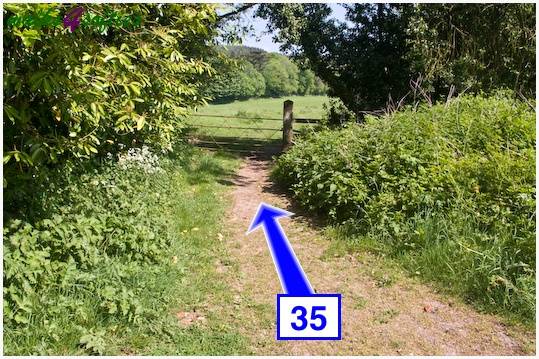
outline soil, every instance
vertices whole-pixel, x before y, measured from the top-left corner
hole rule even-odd
[[[343,302],[342,341],[276,341],[275,336],[275,308],[276,294],[282,291],[262,230],[258,230],[247,236],[246,231],[261,201],[294,213],[298,211],[284,193],[277,190],[269,179],[270,160],[247,156],[233,181],[232,208],[226,222],[230,232],[218,238],[224,242],[229,256],[227,270],[217,262],[217,268],[234,292],[232,323],[250,342],[252,353],[259,355],[529,355],[535,353],[535,333],[515,325],[507,325],[497,316],[480,313],[458,299],[446,296],[406,275],[399,276],[397,280],[384,281],[386,269],[371,255],[363,253],[328,255],[331,241],[324,237],[322,229],[307,216],[299,215],[279,220],[311,284],[317,293],[341,293]],[[387,269],[388,276],[396,270]]]

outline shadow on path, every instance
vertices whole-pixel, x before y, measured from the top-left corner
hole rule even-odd
[[[266,139],[243,137],[215,136],[207,136],[203,137],[192,137],[189,142],[198,147],[213,150],[219,150],[235,154],[241,157],[254,157],[257,159],[264,159],[268,160],[281,152],[281,140],[273,139]]]

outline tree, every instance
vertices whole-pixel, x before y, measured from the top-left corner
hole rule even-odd
[[[303,95],[308,95],[312,93],[313,91],[314,86],[315,82],[315,75],[311,70],[305,69],[307,70],[301,70],[299,73],[299,83],[298,94]]]
[[[304,95],[317,95],[326,94],[327,86],[308,68],[300,70],[297,65],[285,56],[277,53],[269,53],[261,49],[244,46],[225,46],[220,49],[219,56],[210,62],[218,74],[207,83],[204,94],[219,102],[224,102],[261,96],[284,96],[297,94]]]
[[[262,69],[262,75],[264,76],[266,84],[266,95],[269,96],[276,97],[294,94],[298,92],[298,88],[299,84],[298,79],[298,67],[286,57],[278,54],[271,54],[268,61],[264,65]]]
[[[312,94],[315,95],[323,95],[327,94],[328,90],[328,86],[317,76],[315,76],[315,81]]]
[[[327,90],[327,88],[323,82],[318,78],[312,70],[308,69],[304,69],[299,71],[298,77],[299,81],[298,94],[303,95],[320,95],[324,94]]]
[[[239,59],[241,63],[250,62],[256,70],[268,76],[265,80],[266,83],[278,79],[278,81],[274,81],[274,89],[265,93],[269,96],[281,96],[293,94],[307,95],[311,94],[318,95],[326,93],[327,87],[310,69],[306,68],[301,70],[285,56],[275,53],[271,54],[261,49],[247,46],[226,46],[225,51],[232,59]],[[228,65],[224,65],[218,72],[223,73],[227,71],[236,71]],[[296,74],[298,83],[295,91],[295,84],[289,84],[295,82]],[[267,69],[268,62],[273,59],[273,61]],[[278,61],[282,67],[276,66]],[[281,84],[277,83],[281,80]]]
[[[245,60],[251,63],[256,69],[256,70],[260,71],[269,58],[269,53],[261,49],[252,47],[244,46],[227,46],[226,49],[229,55],[233,58],[237,58]]]
[[[289,4],[285,5],[268,5],[260,8],[258,14],[270,21],[270,30],[277,30],[276,39],[284,44],[282,49],[299,60],[305,62],[329,87],[329,96],[339,96],[347,106],[357,112],[383,106],[389,96],[398,97],[407,89],[406,72],[408,65],[404,57],[406,46],[404,34],[394,30],[403,28],[403,19],[396,10],[399,5],[375,4],[352,4],[347,9],[347,18],[355,24],[351,28],[330,18],[331,10],[327,4]]]
[[[254,67],[249,61],[242,61],[238,63],[219,68],[219,74],[209,82],[208,87],[205,92],[206,95],[219,102],[225,102],[240,99],[263,96],[266,89],[265,79]]]
[[[535,28],[535,4],[422,4],[413,8],[407,30],[409,42],[411,46],[409,56],[414,66],[413,71],[424,75],[424,85],[434,94],[448,93],[450,85],[455,85],[457,92],[467,89],[471,91],[490,91],[499,87],[506,87],[530,97],[535,97],[535,81],[536,77],[535,60],[536,33]]]
[[[446,4],[442,5],[424,4],[345,4],[347,24],[330,18],[331,10],[327,4],[266,4],[258,8],[257,14],[269,21],[269,29],[275,31],[275,39],[284,44],[282,48],[286,53],[310,67],[329,87],[329,95],[340,97],[347,107],[358,114],[384,108],[390,99],[396,101],[410,94],[410,82],[421,77],[426,91],[435,99],[447,96],[448,87],[454,85],[457,93],[465,90],[476,91],[507,87],[521,91],[530,96],[535,96],[535,6],[530,4]]]

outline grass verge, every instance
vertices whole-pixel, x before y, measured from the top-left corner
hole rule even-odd
[[[13,355],[49,354],[62,355],[70,354],[221,355],[245,353],[246,345],[242,337],[213,314],[211,301],[228,301],[229,292],[215,271],[214,261],[225,253],[218,239],[226,204],[221,198],[228,184],[221,179],[234,171],[237,162],[235,158],[220,154],[208,154],[183,146],[175,151],[175,155],[164,156],[142,151],[125,154],[120,161],[108,161],[95,168],[59,173],[48,180],[42,196],[37,196],[31,206],[42,205],[38,216],[6,219],[4,233],[4,354]]]

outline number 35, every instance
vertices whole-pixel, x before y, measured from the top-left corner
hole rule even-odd
[[[310,327],[314,330],[318,331],[322,330],[326,327],[327,321],[325,316],[321,314],[317,314],[317,311],[325,311],[327,306],[313,306],[310,318],[311,320]],[[295,330],[300,331],[305,329],[309,323],[306,317],[307,315],[307,309],[302,306],[295,306],[290,313],[297,314],[297,319],[300,323],[291,323],[292,328]],[[319,320],[319,325],[315,324],[315,320]]]

